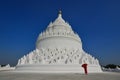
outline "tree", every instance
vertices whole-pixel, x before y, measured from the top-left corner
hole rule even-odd
[[[109,68],[114,69],[118,66],[114,64],[109,64],[105,66],[105,68]]]

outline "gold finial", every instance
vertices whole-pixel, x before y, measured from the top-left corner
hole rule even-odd
[[[62,14],[62,12],[63,11],[59,10],[59,14]]]
[[[62,17],[62,12],[63,11],[59,10],[58,17]]]

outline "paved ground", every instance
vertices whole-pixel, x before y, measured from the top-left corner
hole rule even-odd
[[[60,73],[62,74],[56,73],[57,74],[53,73],[55,74],[51,73],[52,74],[48,73],[50,74],[44,73],[45,74],[37,73],[19,73],[13,72],[4,71],[0,72],[0,80],[120,80],[120,73],[109,72],[108,74],[107,72],[101,73],[95,73],[97,74],[93,73],[87,75],[75,73],[65,73],[64,74]]]

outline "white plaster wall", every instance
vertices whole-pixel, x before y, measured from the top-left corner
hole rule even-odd
[[[48,73],[84,73],[84,69],[80,66],[82,65],[69,65],[71,64],[65,65],[56,65],[48,64],[50,65],[45,65],[35,64],[37,65],[33,64],[35,65],[20,65],[16,67],[16,71],[26,71],[30,72],[28,71],[33,72]],[[102,72],[101,68],[99,66],[93,65],[89,65],[88,69],[88,73],[97,73],[100,72],[98,73]]]
[[[82,43],[81,43],[78,41],[74,39],[66,37],[62,37],[61,35],[61,37],[59,36],[57,37],[52,37],[46,38],[42,40],[40,40],[36,45],[37,50],[38,49],[43,48],[66,48],[70,49],[73,48],[77,48],[78,50],[78,48],[81,49],[82,49]]]

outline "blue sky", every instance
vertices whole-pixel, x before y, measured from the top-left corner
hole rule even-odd
[[[99,59],[101,64],[103,65],[111,63],[118,64],[120,64],[119,57],[120,59],[120,1],[118,0],[0,0],[0,64],[6,64],[10,63],[11,65],[15,65],[17,64],[17,60],[23,56],[24,55],[35,49],[35,43],[38,36],[41,31],[45,30],[50,21],[54,21],[58,15],[58,11],[62,9],[62,14],[64,19],[69,22],[75,32],[77,32],[81,38],[83,43],[83,49],[87,52]]]

